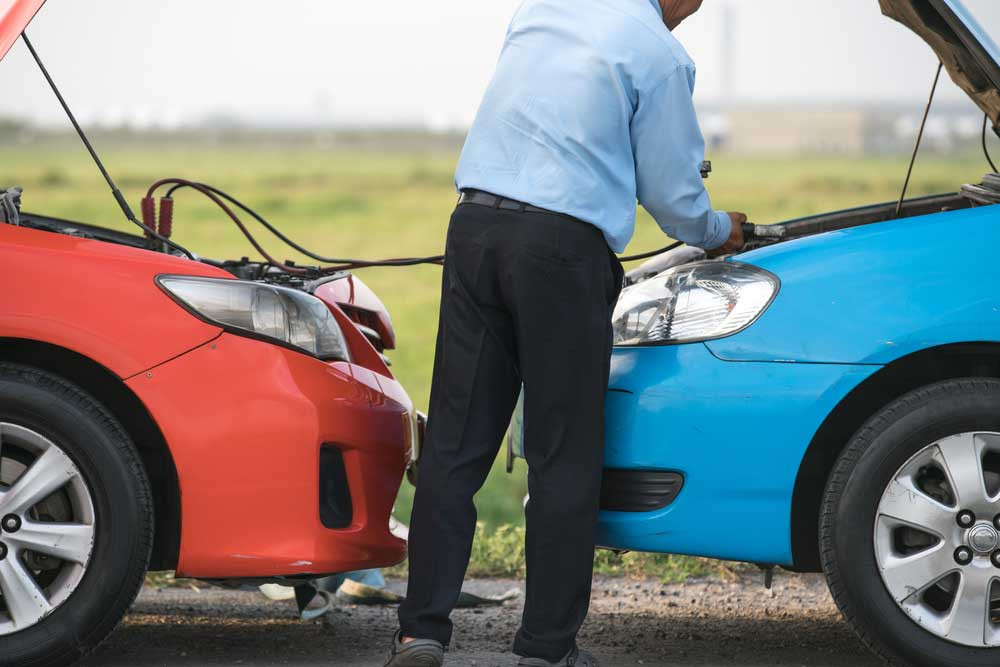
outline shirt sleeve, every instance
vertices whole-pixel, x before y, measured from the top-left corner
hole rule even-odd
[[[638,201],[654,218],[668,236],[691,245],[707,249],[714,249],[724,244],[730,236],[732,223],[727,213],[713,210],[700,171],[705,155],[705,144],[698,122],[693,101],[695,74],[692,67],[680,66],[664,81],[640,97],[631,124],[631,137],[635,163]]]

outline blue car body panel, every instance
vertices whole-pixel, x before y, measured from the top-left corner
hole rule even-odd
[[[610,388],[606,403],[606,443],[605,464],[607,468],[678,471],[685,475],[684,487],[677,499],[664,510],[644,513],[602,512],[599,521],[599,545],[618,549],[678,553],[787,565],[792,563],[790,535],[792,496],[802,456],[824,419],[849,391],[880,368],[874,365],[859,365],[725,362],[714,356],[704,344],[614,350]]]
[[[992,206],[947,212],[847,229],[779,244],[742,255],[737,259],[767,269],[782,279],[782,287],[775,301],[753,326],[732,337],[708,342],[709,347],[718,357],[735,361],[781,361],[884,364],[917,351],[944,344],[1000,340],[1000,297],[997,249],[1000,238],[1000,207]]]
[[[749,328],[728,338],[677,346],[618,348],[613,353],[611,382],[606,403],[606,468],[681,471],[686,485],[671,505],[659,511],[636,513],[602,511],[599,521],[600,545],[619,549],[687,554],[791,566],[793,491],[804,456],[821,424],[850,392],[888,363],[915,352],[952,343],[1000,341],[1000,265],[994,256],[1000,240],[1000,207],[983,207],[851,228],[778,244],[739,256],[737,260],[765,268],[781,279],[781,290],[767,311]]]

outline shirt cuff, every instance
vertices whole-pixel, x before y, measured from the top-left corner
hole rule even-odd
[[[732,233],[732,220],[728,213],[721,211],[714,211],[709,222],[705,243],[703,247],[706,250],[713,250],[718,248],[725,244],[729,239]]]

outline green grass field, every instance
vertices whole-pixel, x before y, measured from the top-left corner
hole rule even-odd
[[[326,255],[371,258],[436,254],[442,251],[448,218],[455,202],[452,174],[456,153],[349,153],[300,148],[284,149],[200,145],[168,148],[159,144],[106,149],[104,158],[135,208],[149,183],[161,177],[176,176],[212,183],[255,207],[297,241]],[[906,157],[769,159],[714,155],[716,172],[709,182],[715,205],[722,209],[747,211],[754,222],[763,223],[897,198],[906,167]],[[56,147],[4,149],[0,169],[0,186],[24,185],[24,210],[127,229],[102,179],[81,148],[71,144]],[[390,308],[397,330],[399,349],[391,353],[395,373],[408,389],[417,408],[426,409],[436,328],[440,271],[436,266],[400,269],[372,269],[359,272]],[[235,258],[254,254],[237,230],[211,205],[194,194],[180,194],[175,215],[175,239],[205,257]],[[913,195],[957,190],[965,182],[978,182],[986,168],[978,155],[947,159],[929,154],[918,165],[910,191]],[[524,522],[520,504],[525,491],[525,470],[521,464],[513,477],[503,474],[499,465],[477,500],[481,519],[490,527]],[[643,213],[631,251],[642,251],[666,244],[657,226]],[[260,237],[277,257],[301,259],[262,232]],[[403,521],[409,517],[410,487],[404,485],[396,510]]]

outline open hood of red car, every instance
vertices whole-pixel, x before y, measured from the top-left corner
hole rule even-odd
[[[997,30],[991,35],[962,0],[879,0],[883,13],[910,28],[930,46],[947,69],[951,77],[990,118],[995,127],[1000,127],[1000,49],[994,40]]]
[[[46,0],[0,0],[0,61],[4,58],[14,43],[44,3]]]

